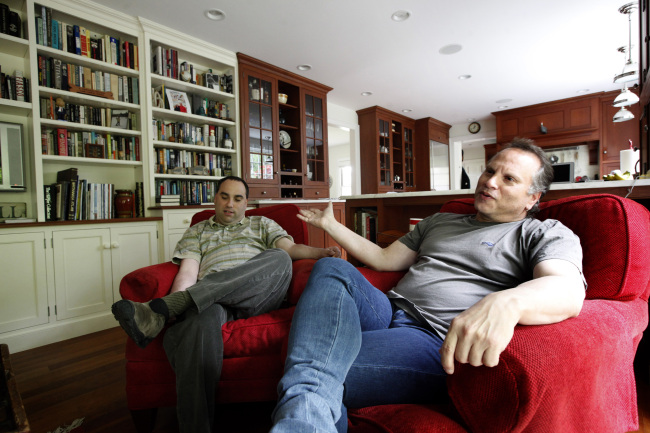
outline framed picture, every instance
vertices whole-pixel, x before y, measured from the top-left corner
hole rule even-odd
[[[129,114],[128,110],[112,110],[111,119],[111,127],[116,128],[125,129],[129,129]]]
[[[183,92],[170,89],[165,89],[168,102],[169,106],[172,111],[178,111],[186,113],[191,113],[189,100],[187,94]]]
[[[86,143],[86,157],[91,158],[104,158],[104,146],[99,144]]]

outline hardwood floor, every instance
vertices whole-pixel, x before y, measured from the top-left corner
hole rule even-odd
[[[125,399],[125,371],[124,346],[126,337],[120,328],[114,328],[85,336],[21,352],[11,354],[11,361],[33,433],[45,433],[72,422],[75,418],[86,417],[83,423],[84,433],[135,433]],[[237,420],[239,425],[219,423],[220,432],[252,433],[268,431],[269,416],[272,404],[252,405],[231,405],[218,408],[224,415],[217,418],[221,420]],[[643,381],[638,385],[640,428],[636,433],[650,433],[650,386]],[[156,433],[177,433],[175,412],[171,407],[159,410]]]

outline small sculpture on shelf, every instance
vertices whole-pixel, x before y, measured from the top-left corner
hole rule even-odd
[[[66,121],[66,114],[65,103],[63,99],[59,97],[60,98],[56,98],[55,105],[56,103],[56,120]]]

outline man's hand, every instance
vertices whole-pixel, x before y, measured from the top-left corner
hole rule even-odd
[[[444,342],[440,350],[442,366],[449,375],[454,373],[454,359],[462,363],[468,363],[474,366],[484,365],[492,368],[498,364],[500,355],[505,349],[512,338],[515,327],[519,320],[519,315],[509,302],[505,292],[498,292],[487,296],[470,308],[459,315],[453,320]]]
[[[325,209],[321,211],[322,210],[311,208],[313,209],[301,209],[297,217],[302,220],[315,227],[320,228],[327,231],[327,227],[331,224],[331,220],[332,221],[336,222],[333,212],[333,205],[331,201],[330,201]]]
[[[330,257],[339,258],[341,257],[341,253],[340,249],[336,246],[329,246],[331,247],[324,248],[324,256],[322,257]]]

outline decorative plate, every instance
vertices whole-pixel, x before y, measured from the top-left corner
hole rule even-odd
[[[280,131],[279,135],[280,139],[280,144],[282,148],[286,149],[290,148],[291,144],[291,139],[289,133],[285,131]]]

